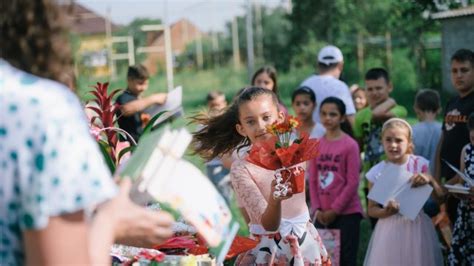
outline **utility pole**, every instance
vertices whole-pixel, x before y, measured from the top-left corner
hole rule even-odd
[[[257,2],[255,4],[255,15],[256,27],[257,47],[257,55],[259,59],[263,62],[264,61],[263,46],[263,35],[262,16],[261,3]]]
[[[238,28],[237,17],[234,17],[232,21],[232,39],[233,55],[234,69],[236,70],[240,68],[240,56],[239,45]]]
[[[252,9],[251,0],[247,0],[247,8],[246,25],[247,47],[247,54],[248,76],[248,80],[250,81],[252,77],[254,70],[254,46],[253,35],[252,22],[253,18],[252,13]]]
[[[108,55],[109,72],[112,80],[116,80],[116,75],[115,64],[113,58],[113,54],[112,33],[110,16],[111,10],[110,12],[110,7],[107,7],[107,13],[105,21],[106,39]]]
[[[198,31],[197,33],[196,46],[196,57],[198,69],[202,69],[203,67],[203,52],[202,41],[202,37],[201,32]]]

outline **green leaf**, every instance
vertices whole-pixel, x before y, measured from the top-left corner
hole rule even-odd
[[[167,111],[162,111],[152,117],[146,127],[145,127],[141,136],[143,136],[147,134],[152,131],[154,124],[155,121]]]
[[[118,155],[117,158],[118,158],[117,161],[120,162],[120,160],[122,157],[123,156],[128,152],[131,151],[129,152],[133,152],[133,151],[135,148],[135,146],[131,146],[127,147],[121,150]]]
[[[112,174],[113,173],[115,172],[115,164],[110,155],[108,149],[109,149],[109,145],[106,142],[102,141],[98,141],[98,143],[104,159],[106,162]]]

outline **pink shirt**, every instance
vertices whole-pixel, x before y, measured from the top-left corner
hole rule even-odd
[[[310,161],[308,165],[310,196],[312,209],[327,210],[331,209],[335,211],[339,214],[345,214],[362,213],[362,209],[358,194],[359,178],[360,166],[361,164],[358,144],[349,136],[345,134],[339,139],[331,141],[323,137],[320,140],[320,153],[318,157]]]
[[[240,207],[245,208],[250,218],[250,224],[254,224],[261,225],[261,218],[268,204],[267,200],[271,195],[271,183],[274,178],[274,171],[268,170],[265,169],[250,163],[243,159],[239,159],[233,163],[230,172],[232,184],[235,191],[237,200]],[[305,193],[299,193],[294,195],[290,198],[282,201],[282,218],[289,219],[296,217],[308,212],[305,200]]]

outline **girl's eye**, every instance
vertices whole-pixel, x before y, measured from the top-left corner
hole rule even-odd
[[[254,121],[252,120],[248,120],[246,123],[249,125],[253,125],[254,123]]]
[[[264,121],[268,121],[271,117],[272,116],[264,116],[263,119]]]

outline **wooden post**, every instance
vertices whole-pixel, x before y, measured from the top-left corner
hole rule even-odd
[[[240,56],[239,43],[238,30],[237,17],[233,17],[235,18],[232,21],[232,39],[233,55],[234,69],[236,70],[240,69]]]
[[[392,70],[392,50],[391,33],[388,31],[386,31],[385,36],[385,43],[386,53],[387,67],[390,73]]]
[[[357,65],[358,67],[359,79],[362,80],[364,79],[364,44],[363,35],[361,31],[359,30],[357,34]]]

